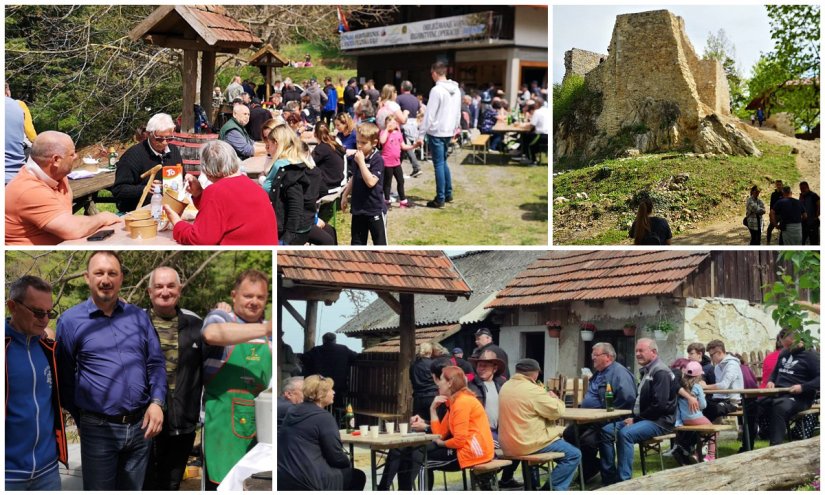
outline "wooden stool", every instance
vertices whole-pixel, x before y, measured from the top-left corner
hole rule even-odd
[[[667,434],[650,438],[639,443],[640,458],[643,475],[646,475],[646,463],[645,461],[647,453],[654,452],[658,453],[660,460],[660,469],[664,471],[663,454],[662,456],[661,444],[666,440],[671,440],[676,438],[676,434]]]
[[[516,461],[521,463],[525,487],[525,491],[535,490],[539,487],[532,487],[532,476],[529,467],[534,466],[548,465],[548,484],[551,490],[553,489],[551,475],[552,469],[551,465],[555,460],[563,458],[565,454],[558,452],[548,452],[546,453],[538,453],[519,456],[500,456],[502,460]]]

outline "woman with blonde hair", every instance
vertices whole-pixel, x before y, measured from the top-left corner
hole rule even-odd
[[[379,100],[379,108],[376,114],[376,123],[382,132],[386,127],[386,118],[390,115],[394,116],[400,127],[405,124],[409,115],[409,111],[403,111],[400,106],[396,101],[398,93],[394,85],[390,84],[385,84],[382,89]]]
[[[366,477],[364,472],[351,467],[350,461],[343,448],[336,420],[325,408],[331,405],[334,400],[333,380],[316,374],[305,378],[303,388],[304,402],[291,407],[277,433],[278,455],[277,473],[279,490],[292,491],[318,491],[323,490],[342,491],[362,491],[366,483]]]
[[[409,376],[412,383],[413,414],[422,417],[425,421],[430,421],[430,411],[429,407],[438,391],[437,387],[432,377],[430,369],[432,362],[433,345],[428,342],[419,343],[416,359],[409,369]]]
[[[350,114],[346,112],[337,114],[334,120],[334,127],[337,132],[336,138],[346,150],[352,150],[353,154],[357,149],[356,142],[357,134],[355,128],[355,123]]]

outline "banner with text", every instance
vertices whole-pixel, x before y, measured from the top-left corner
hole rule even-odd
[[[475,38],[484,35],[487,31],[487,22],[490,12],[484,12],[395,25],[379,27],[341,33],[340,38],[340,50],[347,50],[395,45],[435,42],[467,38]]]

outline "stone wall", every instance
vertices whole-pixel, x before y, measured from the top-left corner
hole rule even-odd
[[[573,48],[565,52],[564,61],[565,70],[564,79],[566,79],[572,74],[583,76],[599,65],[602,61],[606,59],[608,55],[582,50],[577,48]]]

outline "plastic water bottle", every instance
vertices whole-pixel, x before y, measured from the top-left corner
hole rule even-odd
[[[161,186],[155,185],[153,189],[153,194],[151,198],[151,213],[154,220],[158,222],[160,221],[162,213],[162,201]]]

